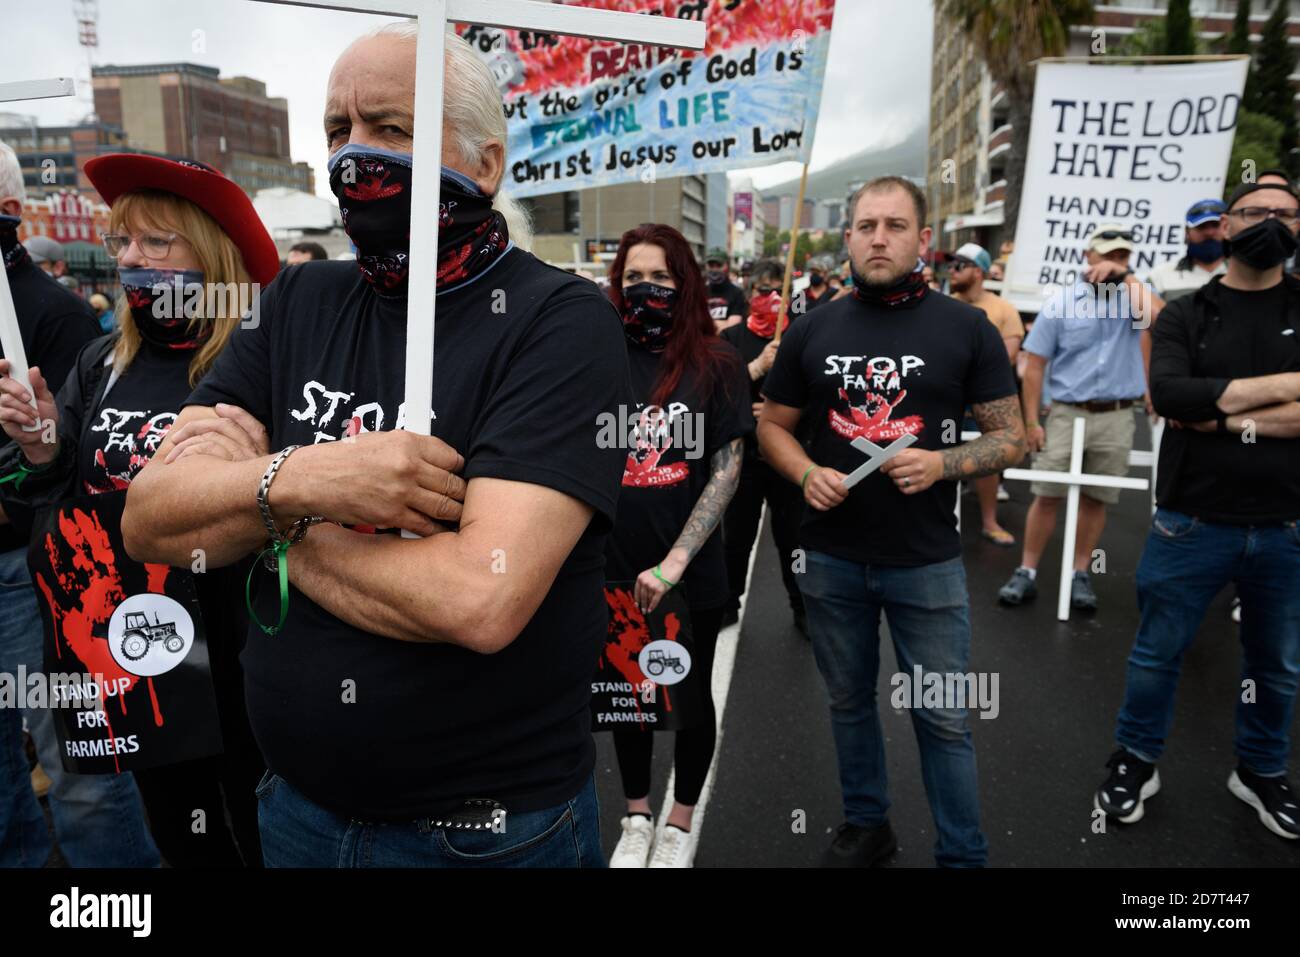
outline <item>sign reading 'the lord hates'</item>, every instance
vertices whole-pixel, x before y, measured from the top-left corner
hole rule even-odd
[[[1084,267],[1088,235],[1102,223],[1117,223],[1134,232],[1134,251],[1130,266],[1143,278],[1157,265],[1185,254],[1184,220],[1187,208],[1200,199],[1219,197],[1223,192],[1248,60],[1236,58],[1196,63],[1130,66],[1047,62],[1038,66],[1029,148],[1006,297],[1024,311],[1037,311],[1051,290],[1073,284]]]

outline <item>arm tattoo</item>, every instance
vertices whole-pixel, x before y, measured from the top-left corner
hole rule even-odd
[[[1026,450],[1023,420],[1017,395],[971,406],[973,415],[983,434],[975,440],[943,451],[944,469],[943,478],[961,480],[995,473],[1020,462]]]
[[[687,551],[688,561],[692,560],[717,527],[738,486],[743,456],[743,439],[737,438],[715,452],[710,463],[712,475],[696,503],[683,530],[674,544],[673,549],[681,548]]]

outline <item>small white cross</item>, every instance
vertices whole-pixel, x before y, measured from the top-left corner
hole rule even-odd
[[[895,440],[887,447],[883,448],[862,436],[853,439],[851,445],[868,456],[868,460],[843,479],[841,484],[846,488],[851,488],[899,453],[916,442],[917,438],[915,434],[907,433]]]
[[[10,364],[10,375],[24,387],[32,398],[32,407],[36,408],[35,399],[28,373],[28,365],[11,291],[5,270],[0,267],[0,346]],[[70,78],[17,81],[0,84],[0,103],[32,99],[60,97],[76,95],[74,81]],[[49,383],[51,391],[57,391],[61,383]],[[25,427],[25,431],[35,431],[39,426]]]

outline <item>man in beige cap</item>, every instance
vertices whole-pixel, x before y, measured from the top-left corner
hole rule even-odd
[[[1022,348],[1029,356],[1022,391],[1028,447],[1035,452],[1034,469],[1064,472],[1069,466],[1074,419],[1085,419],[1084,471],[1091,474],[1126,475],[1135,428],[1134,406],[1141,408],[1148,388],[1143,342],[1145,331],[1165,304],[1128,268],[1134,242],[1130,231],[1119,224],[1102,224],[1090,235],[1086,266],[1074,284],[1057,290],[1046,302]],[[1002,604],[1018,605],[1035,597],[1037,565],[1054,528],[1059,504],[1066,493],[1065,485],[1034,482],[1031,488],[1035,496],[1027,517],[1021,565],[998,593]],[[1087,573],[1104,525],[1106,505],[1118,501],[1118,489],[1085,487],[1080,498],[1071,598],[1073,608],[1093,612],[1098,604]],[[1052,400],[1052,411],[1045,430],[1038,420],[1045,371]]]

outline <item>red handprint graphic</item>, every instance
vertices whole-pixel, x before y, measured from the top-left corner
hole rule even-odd
[[[921,416],[910,416],[895,420],[890,419],[891,414],[907,395],[907,390],[901,390],[893,402],[875,392],[865,392],[862,405],[854,405],[846,391],[841,388],[838,392],[839,396],[848,406],[848,418],[832,408],[829,412],[829,424],[835,432],[849,440],[861,436],[873,441],[891,441],[905,434],[919,434],[924,428]]]
[[[669,435],[658,436],[661,419],[659,415],[653,415],[649,409],[642,411],[636,434],[636,448],[629,451],[622,482],[623,486],[646,487],[675,485],[689,476],[689,462],[683,461],[659,466],[660,460],[672,445],[672,439]]]

